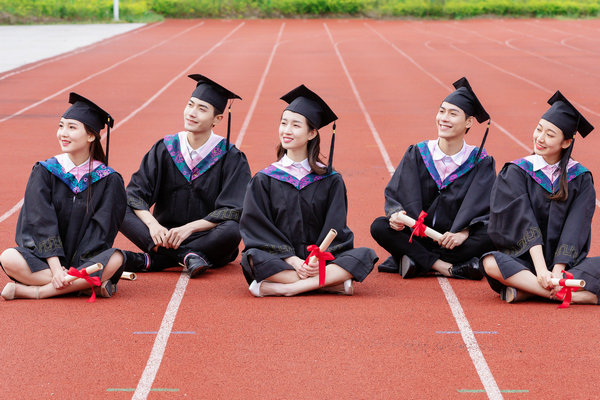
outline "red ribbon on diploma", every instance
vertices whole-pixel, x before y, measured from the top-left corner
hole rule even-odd
[[[86,301],[89,303],[94,302],[96,298],[96,295],[93,289],[94,286],[101,286],[101,281],[99,277],[90,277],[84,267],[81,271],[73,267],[72,267],[66,272],[70,275],[86,280],[90,285],[92,289],[92,293],[91,297]]]
[[[577,291],[580,287],[569,287],[565,286],[566,279],[573,279],[573,275],[570,273],[563,270],[560,273],[564,273],[567,277],[559,280],[559,284],[562,288],[557,292],[556,296],[559,300],[563,300],[562,304],[557,307],[559,308],[566,308],[570,306],[573,291]]]
[[[424,224],[424,220],[427,215],[427,213],[423,211],[421,211],[419,215],[418,219],[413,227],[413,231],[409,239],[409,243],[413,243],[412,242],[413,235],[416,235],[418,237],[425,237],[425,229],[427,228]]]
[[[317,258],[319,262],[319,286],[324,287],[325,283],[326,267],[326,260],[334,260],[335,258],[330,252],[322,251],[320,250],[319,246],[315,245],[308,245],[307,249],[310,253],[304,263],[308,265],[309,261],[313,256]]]

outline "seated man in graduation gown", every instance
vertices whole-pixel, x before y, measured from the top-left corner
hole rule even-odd
[[[371,226],[371,233],[374,239],[392,255],[378,267],[380,272],[400,272],[403,278],[409,278],[435,271],[447,277],[480,280],[483,276],[478,260],[480,256],[494,248],[487,232],[487,223],[489,219],[490,192],[496,176],[494,160],[482,149],[488,132],[490,118],[464,77],[453,84],[456,90],[446,97],[440,106],[436,116],[438,139],[425,141],[409,147],[385,190],[385,207],[386,217],[378,217]],[[417,220],[423,211],[428,214],[421,222],[444,235],[437,242],[427,237],[411,237],[411,229],[398,220],[398,214],[403,213]],[[476,119],[480,124],[488,119],[488,129],[479,148],[466,143],[464,138]]]
[[[160,139],[143,158],[139,169],[132,177],[127,189],[128,209],[120,231],[145,253],[125,252],[126,260],[125,269],[129,271],[155,271],[183,264],[191,278],[209,268],[223,266],[236,258],[240,241],[239,223],[246,186],[251,177],[248,163],[244,154],[230,143],[229,122],[226,138],[217,135],[211,130],[221,121],[229,99],[242,98],[202,75],[189,75],[197,84],[184,110],[184,130]],[[148,211],[154,206],[153,212]]]

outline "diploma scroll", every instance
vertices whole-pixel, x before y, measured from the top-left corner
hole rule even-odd
[[[396,215],[398,215],[398,219],[400,219],[402,223],[403,223],[411,228],[413,228],[415,225],[417,221],[405,214],[401,212],[400,212]],[[427,236],[435,241],[439,241],[441,239],[442,235],[442,234],[428,227],[426,227],[424,232],[426,236]]]
[[[85,268],[84,270],[86,271],[87,275],[90,275],[94,273],[103,269],[103,265],[101,263],[97,263],[92,265]],[[79,277],[71,275],[67,275],[64,279],[65,282],[71,282],[79,278]]]
[[[122,274],[121,279],[130,280],[136,280],[137,277],[135,273],[131,272],[124,271]]]
[[[327,249],[331,244],[337,235],[337,231],[334,229],[330,229],[330,230],[324,239],[319,247],[320,252],[325,252]],[[313,261],[317,257],[313,256],[309,261]]]
[[[565,279],[563,280],[563,284],[560,283],[561,279],[557,278],[551,278],[551,282],[553,286],[575,287],[579,288],[583,288],[586,284],[585,280],[577,279]]]

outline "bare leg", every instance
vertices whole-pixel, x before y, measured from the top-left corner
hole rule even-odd
[[[485,270],[488,275],[509,287],[513,287],[523,292],[542,297],[547,299],[551,297],[551,293],[550,290],[545,289],[540,286],[535,275],[531,272],[527,270],[520,271],[507,279],[503,278],[495,259],[492,255],[488,255],[483,260],[483,265]],[[528,296],[523,296],[519,295],[517,300],[523,300]]]
[[[319,276],[314,276],[309,278],[301,280],[298,280],[292,283],[278,283],[266,281],[263,281],[260,288],[261,295],[292,296],[314,290],[319,288]],[[326,266],[326,275],[325,286],[327,287],[337,285],[353,277],[351,274],[336,264],[330,264]]]
[[[9,276],[27,285],[40,286],[50,283],[52,279],[52,275],[50,269],[43,270],[32,273],[25,259],[18,251],[13,248],[8,248],[0,256],[0,262]]]
[[[8,250],[13,250],[18,257],[11,258],[14,254],[8,254],[7,259],[12,262],[9,274],[14,278],[22,282],[21,278],[25,278],[25,283],[44,280],[42,272],[46,272],[49,278],[46,283],[38,284],[32,283],[28,285],[19,283],[15,283],[15,291],[14,298],[31,298],[29,299],[48,298],[83,290],[90,289],[89,284],[83,279],[77,279],[67,286],[61,289],[56,289],[51,282],[52,277],[49,269],[32,273],[21,254],[17,251],[13,249],[9,249],[1,255],[3,260]],[[123,256],[121,252],[117,251],[112,255],[104,269],[102,274],[101,281],[103,282],[111,278],[118,269],[123,264]],[[19,256],[29,274],[23,272],[23,265],[20,263]],[[6,269],[4,262],[3,267]],[[16,263],[11,261],[17,261]],[[16,274],[12,274],[16,271]]]
[[[598,304],[598,297],[593,293],[588,291],[582,290],[580,290],[576,292],[572,292],[572,303],[575,304]]]
[[[300,279],[295,270],[284,270],[265,279],[265,282],[269,282],[287,284],[293,283],[299,281]]]
[[[442,259],[438,259],[432,266],[432,269],[447,277],[451,277],[451,272],[450,274],[449,270],[452,266],[453,265],[449,263],[441,260]]]

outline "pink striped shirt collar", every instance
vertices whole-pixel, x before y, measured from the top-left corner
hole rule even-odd
[[[467,144],[463,140],[463,145],[460,151],[451,156],[444,153],[439,146],[439,139],[434,140],[429,140],[427,144],[433,159],[435,167],[442,181],[443,181],[467,160],[469,156],[475,147]]]
[[[526,160],[532,163],[534,173],[540,169],[548,178],[550,182],[554,182],[560,175],[560,169],[559,167],[560,161],[554,164],[548,164],[542,156],[535,154],[525,157]],[[570,158],[567,166],[567,170],[578,163],[578,162]]]
[[[278,161],[272,164],[272,165],[281,170],[295,177],[296,179],[301,180],[307,175],[311,173],[311,168],[308,162],[308,159],[305,159],[300,162],[295,162],[290,158],[286,154]],[[322,163],[317,164],[324,167]]]
[[[178,134],[180,145],[180,149],[186,164],[189,168],[191,170],[215,148],[224,138],[211,132],[211,135],[205,143],[197,149],[192,149],[192,148],[187,139],[187,132],[181,130]]]
[[[55,157],[66,173],[71,173],[79,182],[83,177],[83,176],[91,171],[95,170],[102,163],[96,160],[92,160],[91,165],[91,169],[89,165],[90,159],[88,158],[85,162],[78,166],[75,165],[67,153],[63,153],[56,156]]]

